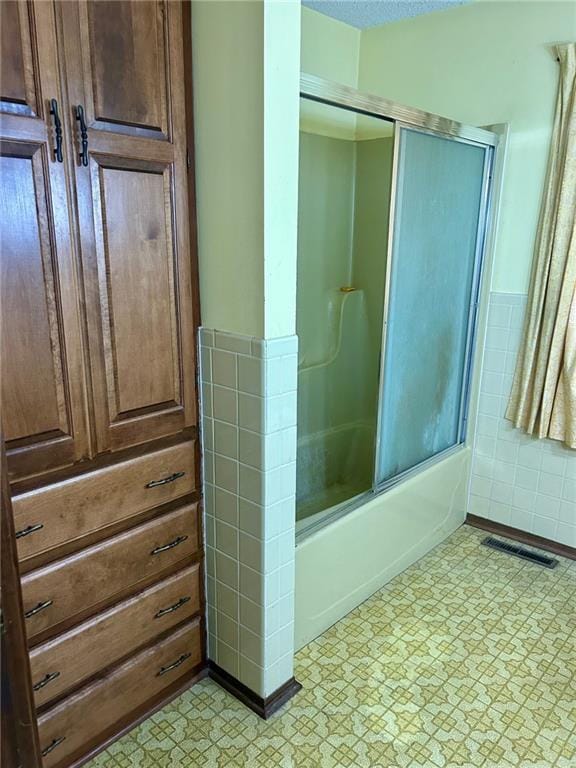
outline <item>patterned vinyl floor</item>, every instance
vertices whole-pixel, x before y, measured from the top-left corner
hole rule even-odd
[[[90,768],[430,768],[478,767],[485,768],[576,768],[576,562],[565,560],[553,571],[479,546],[484,533],[465,526],[438,548],[387,585],[296,655],[296,676],[304,688],[283,710],[265,723],[211,681],[203,681],[124,737],[90,763]]]

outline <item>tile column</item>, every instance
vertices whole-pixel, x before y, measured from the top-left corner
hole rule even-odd
[[[200,332],[202,394],[202,436],[203,440],[208,621],[208,656],[217,666],[263,700],[268,699],[293,678],[296,428],[297,336],[264,340],[202,328]]]

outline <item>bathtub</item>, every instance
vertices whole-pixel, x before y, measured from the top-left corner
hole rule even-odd
[[[298,649],[315,638],[390,580],[427,553],[459,527],[465,520],[467,483],[471,458],[471,448],[462,446],[448,457],[393,487],[300,541],[296,546],[295,625],[295,645]]]

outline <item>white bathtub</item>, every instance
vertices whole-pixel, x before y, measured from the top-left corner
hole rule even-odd
[[[295,645],[299,648],[311,641],[395,576],[424,555],[446,538],[464,522],[467,484],[471,454],[470,448],[464,447],[447,458],[401,483],[307,537],[296,548],[295,629]]]

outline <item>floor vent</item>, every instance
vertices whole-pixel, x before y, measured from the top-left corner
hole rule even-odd
[[[558,560],[510,543],[496,539],[488,535],[482,542],[483,545],[497,550],[535,563],[547,568],[552,569],[558,565]]]

